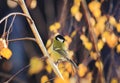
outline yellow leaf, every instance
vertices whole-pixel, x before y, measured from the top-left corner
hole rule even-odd
[[[91,1],[88,6],[90,10],[90,11],[94,11],[98,9],[100,9],[101,5],[101,3],[97,1],[93,0],[95,1]]]
[[[118,37],[113,33],[111,33],[107,38],[106,43],[107,41],[108,46],[111,48],[113,48],[117,45],[118,41]]]
[[[1,48],[0,54],[1,56],[7,59],[9,59],[12,55],[12,51],[8,48],[3,48],[2,50]]]
[[[73,5],[71,8],[71,12],[72,16],[75,16],[76,13],[79,12],[79,6]]]
[[[48,63],[45,68],[49,74],[50,73],[52,72],[52,69],[50,65]]]
[[[54,25],[56,28],[57,29],[59,29],[61,26],[59,22],[55,22]]]
[[[95,27],[97,31],[101,34],[104,32],[105,28],[105,24],[101,23],[97,23]]]
[[[87,67],[83,64],[80,64],[79,67],[78,73],[80,77],[83,77],[86,73],[88,71]]]
[[[27,6],[31,9],[35,9],[37,5],[37,0],[26,0],[26,2]]]
[[[100,34],[100,33],[97,28],[93,28],[94,31],[97,38]]]
[[[49,83],[51,83],[46,81],[49,81],[48,77],[45,75],[44,74],[41,78],[41,82],[39,83],[47,83],[45,82]]]
[[[83,34],[81,36],[80,34],[80,39],[84,42],[88,42],[88,38]]]
[[[5,44],[3,39],[1,37],[0,39],[0,50],[4,48],[5,48],[4,45]]]
[[[50,28],[49,26],[50,31],[54,31],[55,30],[55,26],[54,25],[50,25]]]
[[[107,16],[99,16],[101,17],[97,18],[97,22],[101,24],[104,24],[107,20]]]
[[[117,53],[120,53],[120,44],[118,44],[117,47]]]
[[[81,79],[79,83],[92,83],[92,77],[93,77],[91,72],[88,72],[85,77]]]
[[[41,59],[37,57],[32,57],[30,61],[30,67],[28,72],[30,75],[39,73],[43,68],[44,64],[42,60],[41,62]]]
[[[117,23],[116,26],[117,32],[119,32],[120,34],[120,23]]]
[[[64,36],[65,39],[68,44],[70,44],[72,42],[72,38],[69,36],[68,35]]]
[[[101,72],[102,74],[103,70],[103,63],[101,61],[97,61],[96,60],[95,65],[98,69],[100,73]]]
[[[63,75],[64,79],[69,79],[69,72],[68,71],[64,71]]]
[[[97,47],[98,45],[98,50],[101,51],[102,47],[103,49],[104,43],[102,40],[98,40]]]
[[[98,56],[96,52],[91,51],[90,53],[90,57],[95,60],[97,60]]]
[[[68,55],[70,59],[72,59],[74,54],[75,53],[71,50],[68,50]]]
[[[81,0],[74,0],[74,5],[80,6],[80,4]]]
[[[89,82],[86,83],[91,83],[92,81],[92,72],[88,72],[90,73],[87,73],[86,77],[87,77]]]
[[[114,26],[115,26],[117,22],[116,23],[116,19],[112,16],[110,16],[109,21],[110,24]]]
[[[102,10],[98,9],[92,12],[95,17],[97,18],[101,16],[101,11]]]
[[[57,33],[58,29],[57,30],[54,24],[49,27],[49,28],[51,32]]]
[[[94,26],[96,23],[94,18],[92,17],[91,16],[90,21],[92,26]]]
[[[105,22],[107,21],[107,17],[105,16],[99,16],[101,17],[97,18],[97,22],[95,26],[96,30],[100,33],[103,33],[105,29]]]
[[[102,41],[106,42],[107,41],[109,36],[110,36],[110,32],[106,31],[102,33]]]
[[[58,22],[53,23],[55,24],[50,25],[49,30],[52,32],[57,33],[59,28],[61,27],[60,23]]]
[[[86,49],[90,51],[92,48],[92,43],[90,42],[83,42],[83,46],[84,45]]]
[[[70,83],[77,83],[78,80],[74,77],[71,77],[70,79]]]
[[[79,22],[80,21],[82,17],[82,13],[78,12],[75,14],[75,19]]]
[[[65,65],[65,69],[70,73],[72,73],[73,69],[72,65],[70,64],[72,63],[67,62]]]
[[[56,77],[58,78],[55,78],[54,83],[70,83],[69,79],[64,79],[64,80],[60,78]]]
[[[65,67],[65,66],[62,62],[58,64],[58,68],[60,69]]]
[[[68,43],[67,42],[67,41],[64,42],[65,48],[66,49],[68,49],[70,44]]]
[[[46,44],[46,48],[48,48],[52,43],[51,39],[48,39]]]
[[[90,10],[92,13],[96,18],[101,16],[101,12],[100,7],[101,7],[101,3],[97,1],[94,1],[90,2],[88,6]]]
[[[112,78],[110,83],[119,83],[117,78]]]

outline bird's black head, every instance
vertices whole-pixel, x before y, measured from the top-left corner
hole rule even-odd
[[[65,40],[65,38],[63,36],[59,35],[58,35],[54,38],[58,41],[59,41],[63,43]]]

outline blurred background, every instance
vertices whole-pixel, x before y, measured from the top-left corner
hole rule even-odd
[[[52,37],[57,33],[59,33],[64,36],[67,41],[69,51],[71,54],[72,58],[75,62],[81,69],[83,68],[78,75],[74,75],[71,71],[66,68],[67,74],[67,79],[69,79],[69,81],[62,83],[119,83],[120,81],[120,73],[119,75],[120,69],[120,54],[119,56],[120,50],[120,46],[117,48],[120,42],[120,24],[119,26],[120,18],[120,1],[118,0],[86,0],[87,5],[88,9],[88,12],[85,11],[84,6],[81,2],[81,0],[25,0],[25,2],[32,18],[34,21],[40,35],[45,45],[48,43],[48,38],[50,42],[51,40],[52,42]],[[30,63],[32,58],[36,56],[37,57],[42,57],[43,55],[40,49],[37,44],[33,41],[24,40],[22,41],[9,42],[9,47],[12,51],[12,55],[10,59],[8,61],[4,58],[0,59],[0,83],[2,83],[5,81],[22,68],[29,64]],[[49,83],[58,83],[63,81],[59,80],[58,80],[53,71],[48,67],[47,62],[44,62],[44,67],[40,72],[31,74],[29,70],[31,68],[27,68],[12,80],[10,83],[45,83],[46,80],[53,79],[48,82]],[[15,20],[12,27],[12,30],[9,36],[9,40],[11,39],[29,37],[34,37],[34,36],[25,17],[21,16],[16,16]],[[97,57],[98,56],[90,53],[96,53],[96,50],[92,42],[94,41],[91,36],[91,33],[88,27],[89,27],[89,23],[85,13],[89,13],[91,15],[92,19],[93,26],[96,27],[99,20],[104,18],[107,19],[103,24],[98,25],[100,27],[95,31],[96,39],[97,40],[102,39],[102,37],[103,33],[107,31],[109,34],[110,39],[105,37],[107,39],[106,42],[102,41],[101,49],[99,52],[101,56]],[[11,0],[0,0],[0,19],[13,12],[21,12],[22,14],[22,10],[20,7],[17,3]],[[2,35],[4,29],[5,23],[6,22],[4,22],[0,24],[0,35]],[[8,19],[7,24],[7,28],[10,26],[13,16],[12,16]],[[100,64],[101,66],[101,63],[97,66],[94,64],[98,61],[99,62],[98,57],[102,63],[102,71],[99,66]],[[85,36],[90,42],[90,44],[83,44],[85,38],[81,36]],[[56,27],[52,29],[52,25],[55,25],[55,23],[59,25],[60,23],[60,27],[56,28]],[[102,29],[102,26],[104,26],[104,30],[101,32],[96,34],[96,32]],[[111,41],[112,36],[112,32],[114,36],[115,35]],[[92,8],[96,9],[95,11],[92,11]],[[48,50],[50,46],[46,46]],[[64,64],[69,65],[69,62]],[[112,15],[112,21],[110,21]],[[114,25],[114,22],[116,22],[116,25]],[[82,76],[81,73],[82,72],[84,72]],[[85,81],[85,80],[89,80],[90,81]],[[97,7],[99,10],[97,11]],[[99,18],[102,17],[103,15],[103,18]],[[76,1],[77,3],[74,2]],[[77,15],[76,13],[77,10]],[[119,28],[114,28],[117,27]],[[83,67],[80,66],[82,65]],[[85,68],[86,72],[84,69]],[[71,79],[74,78],[76,79]],[[44,81],[41,80],[43,79]],[[100,81],[103,80],[105,81]]]

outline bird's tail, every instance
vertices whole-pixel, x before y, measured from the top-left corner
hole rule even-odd
[[[68,58],[66,59],[74,66],[75,70],[79,68],[78,67],[74,61]]]

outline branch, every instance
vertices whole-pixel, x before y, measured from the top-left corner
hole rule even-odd
[[[31,40],[35,42],[36,42],[35,38],[27,37],[23,38],[21,38],[13,39],[7,40],[10,42],[18,41],[27,40]]]
[[[30,66],[29,63],[28,65],[19,70],[19,71],[9,78],[7,81],[3,82],[4,83],[8,83],[12,80],[19,74],[23,71]]]
[[[63,77],[60,72],[58,68],[52,60],[49,55],[46,48],[45,47],[41,38],[35,25],[34,21],[31,23],[29,19],[27,17],[27,20],[34,35],[37,43],[43,53],[43,55],[48,57],[48,60],[52,68],[57,75],[63,79]],[[18,0],[18,3],[22,9],[25,14],[26,15],[30,17],[30,19],[32,19],[25,4],[24,0]]]
[[[27,66],[26,64],[26,66],[22,68],[9,78],[7,81],[3,82],[4,83],[8,83],[12,81],[16,76],[22,72],[27,68],[31,66],[29,63]],[[42,61],[47,59],[49,57],[43,57],[39,59],[43,60]]]
[[[101,56],[98,49],[97,44],[97,38],[93,29],[93,26],[91,25],[90,18],[91,17],[89,11],[88,13],[87,5],[85,0],[81,0],[82,5],[86,19],[88,24],[88,28],[91,39],[93,45],[95,50],[97,53],[98,57],[100,57]]]
[[[0,24],[5,20],[11,16],[18,15],[25,16],[28,20],[29,18],[29,20],[32,24],[32,20],[28,15],[18,12],[13,12],[15,13],[11,13],[6,16],[2,19],[0,20]]]
[[[11,29],[13,25],[16,15],[15,14],[10,25],[8,29],[7,34],[6,41],[8,46],[8,41],[9,35],[11,31]],[[3,32],[3,34],[4,34],[4,33]]]
[[[16,15],[19,15],[24,16],[30,20],[32,24],[32,19],[28,16],[22,13],[16,12],[12,13],[11,13],[4,17],[2,17],[4,18],[0,20],[0,24],[5,21],[5,24],[4,29],[2,34],[2,38],[5,38],[5,36],[7,36],[6,39],[7,41],[7,45],[8,43],[8,39],[12,26],[15,19]],[[14,16],[13,17],[12,21],[8,29],[7,34],[6,33],[7,23],[8,19],[10,16]]]
[[[0,72],[0,77],[9,78],[13,75],[11,75],[7,74],[2,72]],[[25,82],[20,79],[16,77],[12,80],[19,82],[17,83],[27,83]],[[1,83],[1,82],[0,81],[0,83]],[[2,83],[3,83],[3,82],[2,81]]]
[[[65,25],[66,18],[68,13],[67,14],[68,10],[67,10],[67,2],[68,2],[68,0],[63,0],[64,2],[63,2],[62,12],[61,12],[61,16],[60,16],[59,22],[61,23],[62,27],[64,27]],[[67,11],[67,12],[66,11]]]
[[[98,41],[94,31],[93,28],[92,23],[91,25],[90,18],[91,16],[87,7],[86,0],[81,0],[82,5],[86,19],[86,20],[88,24],[88,28],[91,40],[91,41],[96,52],[98,57],[97,61],[98,59],[98,61],[102,59],[100,57],[101,55],[98,49],[97,42]],[[98,74],[100,79],[100,82],[104,83],[105,81],[105,79],[103,77],[103,73],[99,72]],[[96,79],[96,81],[97,81],[97,80]]]
[[[2,38],[5,38],[6,34],[7,25],[8,19],[9,18],[5,19],[5,23],[4,28],[2,35]]]

